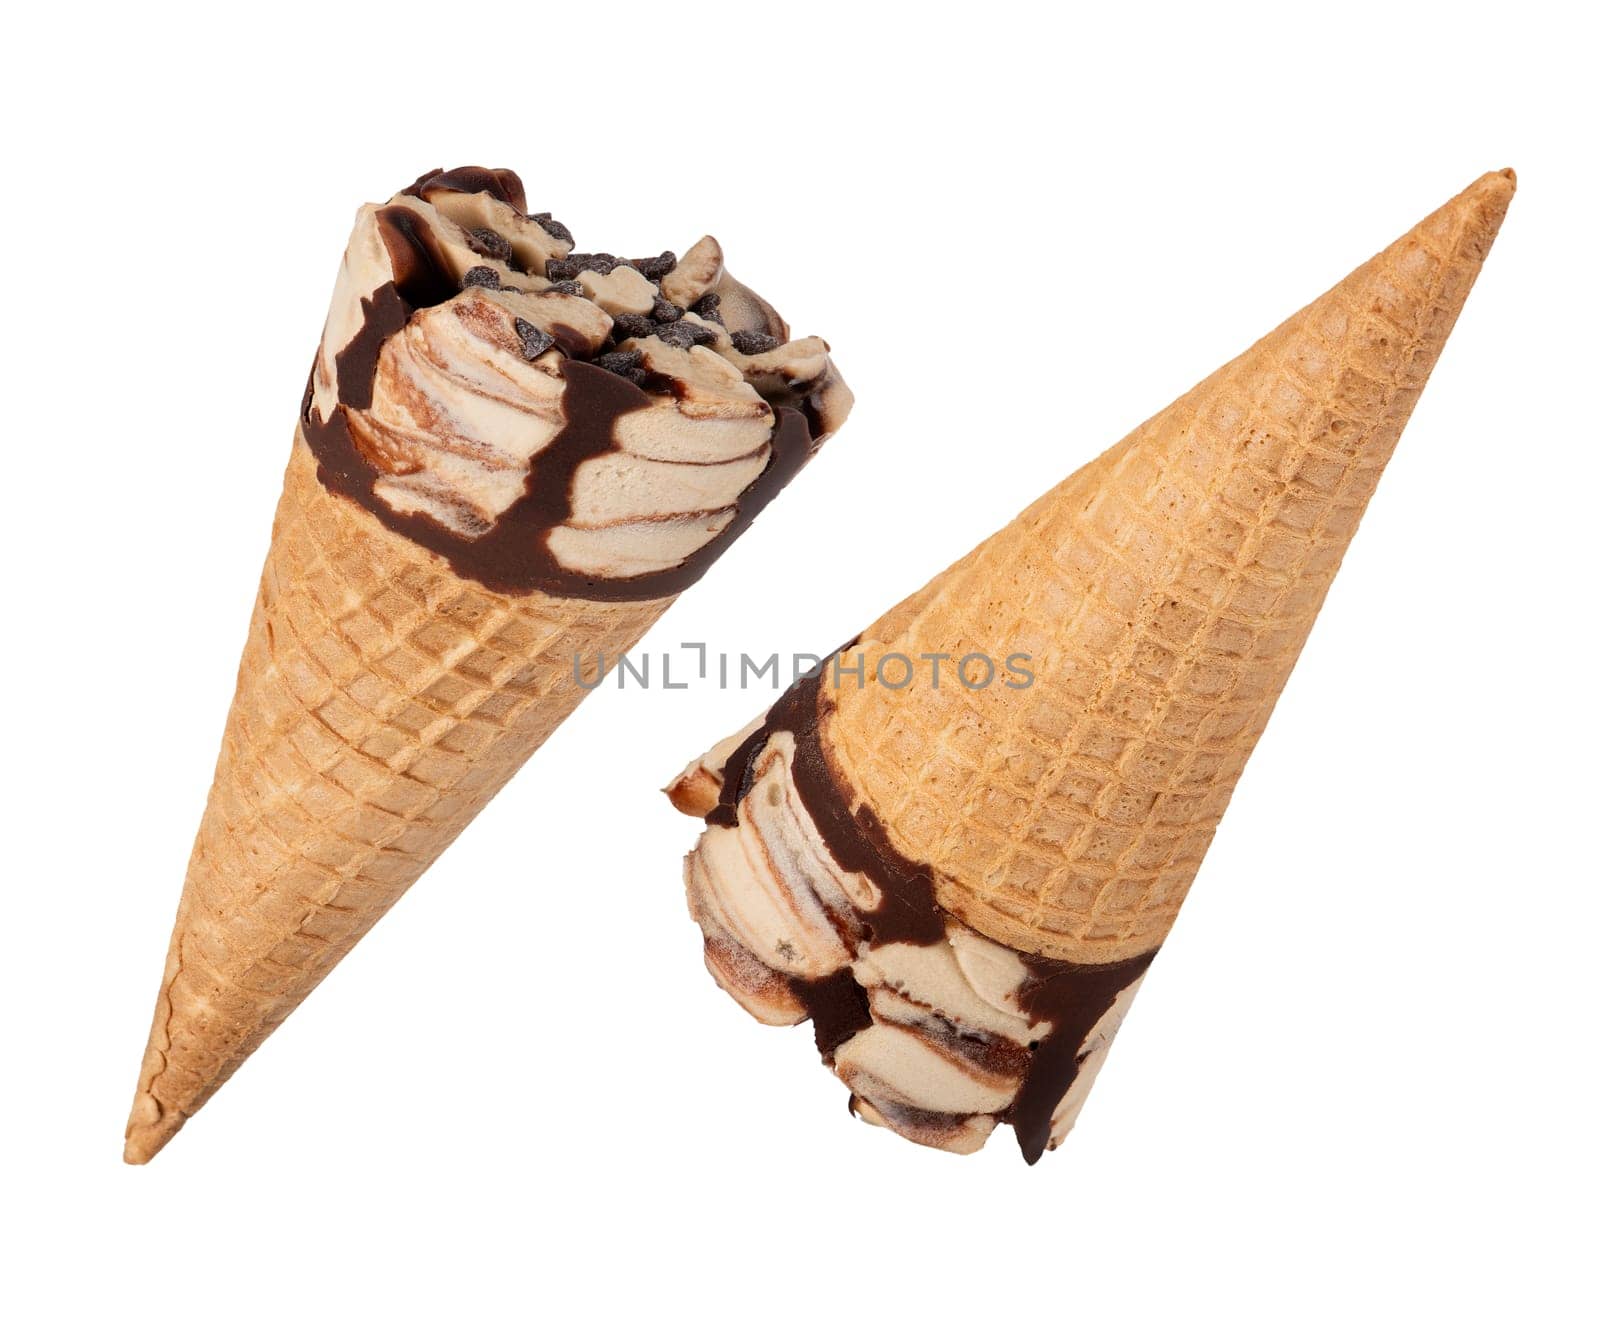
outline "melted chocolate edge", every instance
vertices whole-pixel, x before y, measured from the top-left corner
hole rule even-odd
[[[767,465],[736,499],[734,517],[722,531],[675,567],[625,579],[586,575],[563,567],[549,549],[549,534],[572,518],[572,480],[583,462],[617,450],[614,425],[626,413],[651,407],[653,399],[626,378],[572,355],[571,341],[552,331],[564,353],[563,429],[531,462],[522,495],[479,538],[465,538],[423,513],[400,514],[378,497],[374,486],[383,476],[359,450],[350,432],[347,411],[371,408],[381,349],[419,309],[449,301],[459,289],[425,220],[407,209],[391,206],[378,211],[378,227],[396,278],[362,300],[362,326],[335,358],[341,400],[327,421],[313,411],[310,387],[302,404],[301,423],[323,487],[360,505],[390,530],[443,557],[457,574],[507,596],[539,591],[550,596],[604,602],[646,601],[676,596],[696,582],[802,468],[816,448],[809,407],[775,406]],[[520,180],[510,172],[464,167],[453,172],[428,172],[403,193],[423,197],[435,189],[484,190],[523,212],[526,205]]]
[[[763,724],[734,751],[727,763],[718,805],[705,817],[708,824],[732,827],[738,823],[737,806],[750,789],[756,760],[774,731],[788,731],[796,738],[792,771],[796,790],[834,859],[844,871],[865,873],[882,891],[880,906],[857,914],[871,942],[928,945],[944,940],[948,913],[936,901],[932,867],[908,859],[895,848],[874,810],[847,792],[827,760],[821,726],[835,705],[821,691],[823,672],[799,680],[771,707]],[[1047,1149],[1053,1112],[1076,1079],[1081,1062],[1078,1053],[1117,995],[1144,974],[1158,951],[1106,964],[1078,964],[1020,953],[1029,974],[1017,997],[1031,1023],[1050,1022],[1051,1033],[1033,1048],[1017,1097],[996,1118],[1013,1126],[1024,1160],[1034,1165]],[[789,978],[790,989],[812,1020],[819,1051],[830,1066],[839,1045],[871,1024],[866,993],[847,967],[815,982]]]

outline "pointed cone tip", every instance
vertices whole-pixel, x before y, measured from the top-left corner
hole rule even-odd
[[[137,1127],[130,1129],[126,1137],[123,1152],[123,1162],[132,1165],[142,1165],[150,1162],[169,1140],[171,1135],[160,1131],[159,1127]]]
[[[1484,213],[1491,217],[1493,225],[1497,228],[1517,187],[1516,171],[1508,167],[1482,176],[1464,191],[1462,198],[1478,205]]]
[[[123,1161],[132,1165],[141,1165],[150,1162],[174,1136],[187,1118],[181,1115],[163,1116],[156,1109],[154,1117],[142,1098],[135,1105],[135,1110],[126,1128]]]
[[[1518,183],[1516,172],[1508,167],[1498,171],[1487,173],[1478,180],[1472,188],[1499,195],[1503,195],[1507,198],[1514,194]]]
[[[1439,214],[1452,214],[1464,221],[1465,227],[1456,244],[1475,250],[1481,262],[1495,241],[1516,190],[1517,180],[1514,170],[1506,168],[1482,175],[1441,210]]]

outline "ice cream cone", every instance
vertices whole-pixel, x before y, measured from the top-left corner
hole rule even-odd
[[[971,927],[1020,951],[1085,963],[1142,954],[1164,938],[1242,770],[1292,668],[1380,475],[1466,297],[1514,189],[1510,175],[1492,173],[1030,508],[977,555],[940,578],[911,617],[893,616],[871,627],[859,645],[866,654],[1029,652],[1036,683],[1026,691],[933,689],[924,675],[902,690],[828,686],[838,709],[825,731],[839,776],[874,809],[903,855],[936,867],[939,903]]]
[[[126,1142],[127,1161],[146,1162],[283,1020],[437,857],[585,695],[573,663],[591,680],[602,656],[611,661],[634,644],[672,600],[600,603],[544,595],[504,596],[455,575],[441,558],[388,531],[364,510],[326,491],[304,440],[297,440],[286,477],[213,784],[190,863]]]
[[[1493,241],[1515,186],[1510,171],[1486,175],[1348,278],[1070,478],[854,641],[822,679],[790,694],[731,758],[710,827],[690,861],[690,896],[717,979],[767,1022],[816,1017],[818,987],[827,991],[834,1031],[823,1047],[870,1117],[920,1141],[970,1151],[1000,1118],[1014,1121],[1030,1159],[1065,1133],[1143,969],[1166,936],[1398,438]],[[905,949],[950,950],[938,979]],[[713,785],[704,771],[677,790],[689,804]],[[1024,1047],[1009,1064],[996,1061],[996,1041]],[[1061,1042],[1047,1088],[1040,1053]],[[842,974],[862,993],[848,1007]]]
[[[772,309],[726,275],[715,241],[697,244],[683,264],[573,254],[564,227],[528,214],[514,175],[468,170],[430,175],[384,207],[361,210],[297,432],[211,791],[193,850],[126,1135],[125,1160],[148,1162],[415,881],[618,659],[737,534],[849,409],[820,339],[792,342]],[[664,276],[693,308],[659,306]]]

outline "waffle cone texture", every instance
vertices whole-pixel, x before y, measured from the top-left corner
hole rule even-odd
[[[312,990],[448,845],[585,696],[575,677],[575,656],[590,681],[601,653],[608,661],[630,648],[673,600],[602,603],[531,594],[505,597],[455,574],[441,558],[390,531],[364,509],[323,489],[306,443],[296,436],[213,783],[189,865],[126,1137],[125,1160],[147,1162]]]
[[[870,666],[888,654],[1030,654],[1030,688],[932,688],[925,670],[900,689],[838,676],[825,684],[824,751],[842,790],[877,815],[898,853],[933,869],[938,903],[966,925],[1021,952],[1089,964],[1131,958],[1160,945],[1177,913],[1245,764],[1284,686],[1373,491],[1494,239],[1515,187],[1513,172],[1487,174],[1379,255],[1030,507],[1007,527],[868,630],[856,646]]]

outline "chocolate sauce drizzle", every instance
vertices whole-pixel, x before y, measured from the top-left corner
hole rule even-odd
[[[813,1025],[813,1033],[819,1052],[831,1066],[835,1050],[848,1039],[872,1024],[865,990],[857,983],[849,968],[844,968],[817,980],[788,978],[790,990],[804,1007]]]
[[[732,753],[726,766],[719,804],[705,817],[709,825],[736,826],[738,805],[754,781],[756,760],[774,731],[788,731],[796,738],[791,770],[795,788],[835,861],[847,872],[865,873],[881,890],[881,903],[872,911],[858,913],[862,928],[872,943],[936,944],[945,938],[946,913],[936,900],[932,868],[898,852],[872,808],[846,791],[828,762],[821,737],[822,724],[834,706],[822,693],[822,670],[795,683],[769,710],[765,722]],[[1049,1022],[1051,1032],[1030,1051],[1018,1096],[1000,1118],[1012,1124],[1025,1161],[1035,1164],[1048,1146],[1052,1114],[1079,1073],[1079,1050],[1119,993],[1144,973],[1157,951],[1107,964],[1076,964],[1028,954],[1021,955],[1030,975],[1016,998],[1032,1023]],[[813,1022],[818,1048],[828,1065],[842,1042],[871,1025],[866,993],[847,967],[815,982],[789,978],[790,988]],[[882,1108],[892,1116],[916,1118],[916,1107]]]
[[[654,400],[626,378],[578,357],[583,341],[559,324],[548,329],[565,355],[562,406],[565,426],[531,462],[523,493],[481,537],[465,538],[424,513],[399,513],[377,496],[374,485],[384,476],[360,450],[350,432],[348,411],[371,408],[380,354],[388,339],[401,331],[416,310],[447,302],[462,289],[425,219],[405,208],[391,206],[377,211],[378,231],[389,255],[394,279],[361,301],[363,324],[335,358],[340,401],[326,422],[313,409],[310,383],[302,405],[302,427],[324,487],[364,507],[389,529],[442,556],[456,573],[503,594],[543,593],[606,602],[640,601],[675,596],[694,584],[800,470],[814,450],[814,437],[804,409],[778,404],[766,468],[737,498],[735,516],[722,531],[675,567],[626,578],[587,575],[562,567],[549,548],[550,533],[572,519],[574,477],[582,463],[616,450],[615,424],[626,413],[651,407]],[[439,190],[487,192],[522,212],[527,206],[521,183],[513,172],[467,167],[427,173],[403,193],[424,198]],[[659,376],[648,388],[670,393],[677,386]]]
[[[523,214],[527,214],[527,203],[523,184],[518,174],[508,169],[493,169],[476,166],[465,166],[448,170],[436,169],[426,172],[401,193],[429,200],[435,192],[487,193]]]

